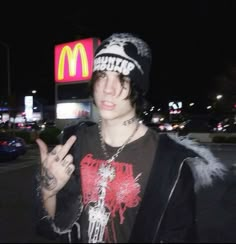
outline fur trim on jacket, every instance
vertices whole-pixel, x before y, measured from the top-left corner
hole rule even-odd
[[[223,179],[228,170],[227,170],[226,166],[222,164],[218,158],[216,158],[210,150],[202,145],[196,141],[186,136],[179,136],[176,134],[168,134],[169,137],[176,142],[181,145],[193,151],[198,155],[200,156],[197,157],[189,158],[188,163],[192,171],[195,181],[195,191],[197,191],[201,188],[204,188],[212,185],[214,181],[214,179],[218,178]]]

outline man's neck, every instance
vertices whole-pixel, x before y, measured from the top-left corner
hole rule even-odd
[[[111,146],[116,147],[122,146],[129,136],[133,133],[136,128],[139,122],[137,118],[130,123],[126,125],[123,124],[124,120],[115,121],[105,120],[102,121],[101,129],[103,138],[106,143]],[[144,134],[143,128],[142,124],[139,129],[137,131],[131,141],[132,141],[138,138],[142,135]],[[140,128],[142,132],[140,135]]]

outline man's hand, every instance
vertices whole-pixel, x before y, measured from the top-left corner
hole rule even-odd
[[[73,161],[73,157],[70,153],[69,155],[68,152],[76,140],[76,136],[71,136],[64,145],[58,145],[50,152],[48,152],[48,147],[39,137],[36,141],[39,147],[41,159],[41,185],[44,198],[49,198],[57,194],[64,186],[68,181],[71,176],[72,172],[74,171],[75,167],[72,163]]]

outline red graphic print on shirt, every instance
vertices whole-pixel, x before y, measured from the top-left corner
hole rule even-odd
[[[139,195],[140,191],[140,184],[137,182],[140,176],[140,174],[134,179],[133,172],[133,165],[128,163],[120,162],[112,162],[111,166],[115,168],[115,178],[111,181],[107,183],[105,201],[105,207],[111,212],[111,217],[115,217],[116,212],[118,212],[120,217],[120,224],[124,223],[124,213],[127,208],[131,208],[135,207],[139,204],[141,199]],[[101,177],[98,172],[99,169],[104,162],[104,160],[94,159],[92,154],[88,154],[82,159],[81,164],[82,191],[83,195],[83,202],[85,206],[92,202],[97,202],[99,197],[99,182]]]

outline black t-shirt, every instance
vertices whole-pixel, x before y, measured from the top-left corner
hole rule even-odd
[[[82,240],[84,242],[127,243],[131,232],[133,224],[141,202],[152,165],[158,141],[158,134],[150,129],[148,129],[144,136],[126,145],[123,150],[111,165],[110,169],[103,167],[105,161],[105,157],[101,147],[97,125],[86,128],[85,129],[80,142],[80,151],[82,156],[79,169],[80,169],[84,209],[80,221]],[[118,148],[106,145],[108,155],[111,156],[116,152]],[[110,178],[106,178],[106,174],[110,174]],[[112,170],[113,174],[108,170]]]

